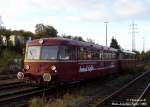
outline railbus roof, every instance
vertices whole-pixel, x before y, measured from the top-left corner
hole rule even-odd
[[[127,50],[121,49],[120,52],[121,52],[129,54],[137,54],[135,52]]]
[[[100,49],[110,51],[117,52],[117,49],[112,48],[96,44],[88,42],[84,42],[76,40],[69,39],[60,37],[55,37],[51,38],[47,38],[35,39],[29,42],[28,41],[26,45],[29,46],[37,46],[48,45],[46,46],[51,45],[70,45],[80,47],[90,47],[91,48],[92,47],[96,49],[98,49],[102,50]]]

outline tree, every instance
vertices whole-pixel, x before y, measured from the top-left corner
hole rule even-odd
[[[3,22],[1,16],[0,17],[0,29],[2,26]]]
[[[2,52],[2,49],[3,43],[2,38],[0,34],[0,56]]]
[[[73,36],[64,34],[62,34],[63,39],[64,38],[73,39]]]
[[[52,37],[57,37],[57,33],[58,33],[56,29],[52,26],[47,25],[46,28],[46,30],[48,34],[46,35],[50,35]]]
[[[44,28],[46,27],[42,24],[37,24],[35,27],[35,33],[38,35],[42,35],[42,33],[46,30]]]
[[[6,40],[7,45],[5,46],[10,47],[11,45],[10,40],[11,30],[9,29],[7,29],[5,33],[6,39]]]
[[[62,37],[65,38],[76,40],[80,41],[84,41],[82,37],[80,36],[74,36],[63,34],[62,33]]]
[[[148,60],[146,61],[150,60],[150,50],[149,50],[145,52],[143,51],[141,52],[140,57],[141,60]]]
[[[87,42],[95,44],[95,41],[89,38],[87,38]]]
[[[150,50],[146,52],[145,56],[145,60],[150,60]]]
[[[2,26],[0,26],[0,35],[4,35],[6,31],[6,28]]]
[[[14,30],[13,29],[12,34],[22,36],[26,42],[29,38],[30,37],[32,37],[33,39],[34,35],[33,33],[29,31],[19,30],[20,31],[16,30]]]
[[[11,33],[11,30],[9,29],[2,28],[0,32],[2,33],[0,34],[6,36],[6,48],[10,47],[9,46],[9,41]]]
[[[120,47],[116,39],[113,37],[111,41],[110,47],[117,49],[120,49]]]
[[[82,37],[80,36],[76,36],[72,39],[80,41],[84,41]]]
[[[35,27],[35,31],[36,35],[38,38],[41,37],[57,37],[57,33],[58,33],[56,29],[52,26],[46,25],[46,26],[43,24],[37,24]]]
[[[142,51],[140,57],[141,60],[144,60],[145,58],[145,53],[146,52]]]
[[[24,45],[25,44],[22,44],[20,40],[17,38],[16,38],[15,42],[15,46],[14,47],[16,52],[18,52],[22,54],[23,49]]]

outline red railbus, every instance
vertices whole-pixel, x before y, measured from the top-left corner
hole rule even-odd
[[[119,69],[121,71],[126,71],[128,69],[137,67],[136,66],[136,60],[135,55],[137,55],[133,52],[125,50],[118,50],[118,55]]]
[[[39,83],[47,82],[56,83],[75,82],[87,79],[89,79],[114,73],[119,71],[119,66],[118,62],[119,60],[117,54],[118,56],[118,50],[116,49],[103,46],[86,42],[83,42],[69,39],[59,38],[44,38],[42,39],[37,39],[27,43],[26,45],[26,49],[24,63],[24,68],[22,72],[18,72],[17,76],[18,78],[19,79],[28,80]]]

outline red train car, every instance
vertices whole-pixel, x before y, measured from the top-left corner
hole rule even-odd
[[[135,53],[130,51],[124,50],[118,50],[118,54],[119,68],[120,71],[126,71],[128,69],[135,68],[136,66],[136,62]]]
[[[102,46],[89,43],[66,39],[58,38],[49,38],[45,39],[42,39],[34,40],[28,43],[26,47],[26,51],[24,63],[24,72],[19,72],[17,76],[18,76],[19,79],[26,79],[33,80],[38,82],[45,81],[66,82],[70,81],[75,82],[73,81],[78,81],[90,78],[94,78],[98,76],[104,75],[115,72],[117,68],[117,63],[116,56],[117,50],[112,48],[102,47]]]
[[[113,48],[110,48],[99,45],[73,40],[61,38],[45,38],[43,39],[38,39],[27,43],[26,48],[24,64],[24,68],[23,72],[18,72],[17,77],[19,78],[17,79],[30,80],[39,83],[47,82],[56,83],[75,82],[83,80],[97,77],[105,75],[119,71],[119,66],[118,62],[119,60],[117,54],[118,56],[118,50]]]

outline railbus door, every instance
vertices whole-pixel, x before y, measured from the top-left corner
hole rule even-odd
[[[60,62],[60,72],[61,70],[60,75],[61,80],[65,82],[69,81],[72,82],[76,81],[77,77],[77,71],[76,73],[77,69],[76,71],[77,67],[77,48],[73,46],[60,46],[59,56]]]

